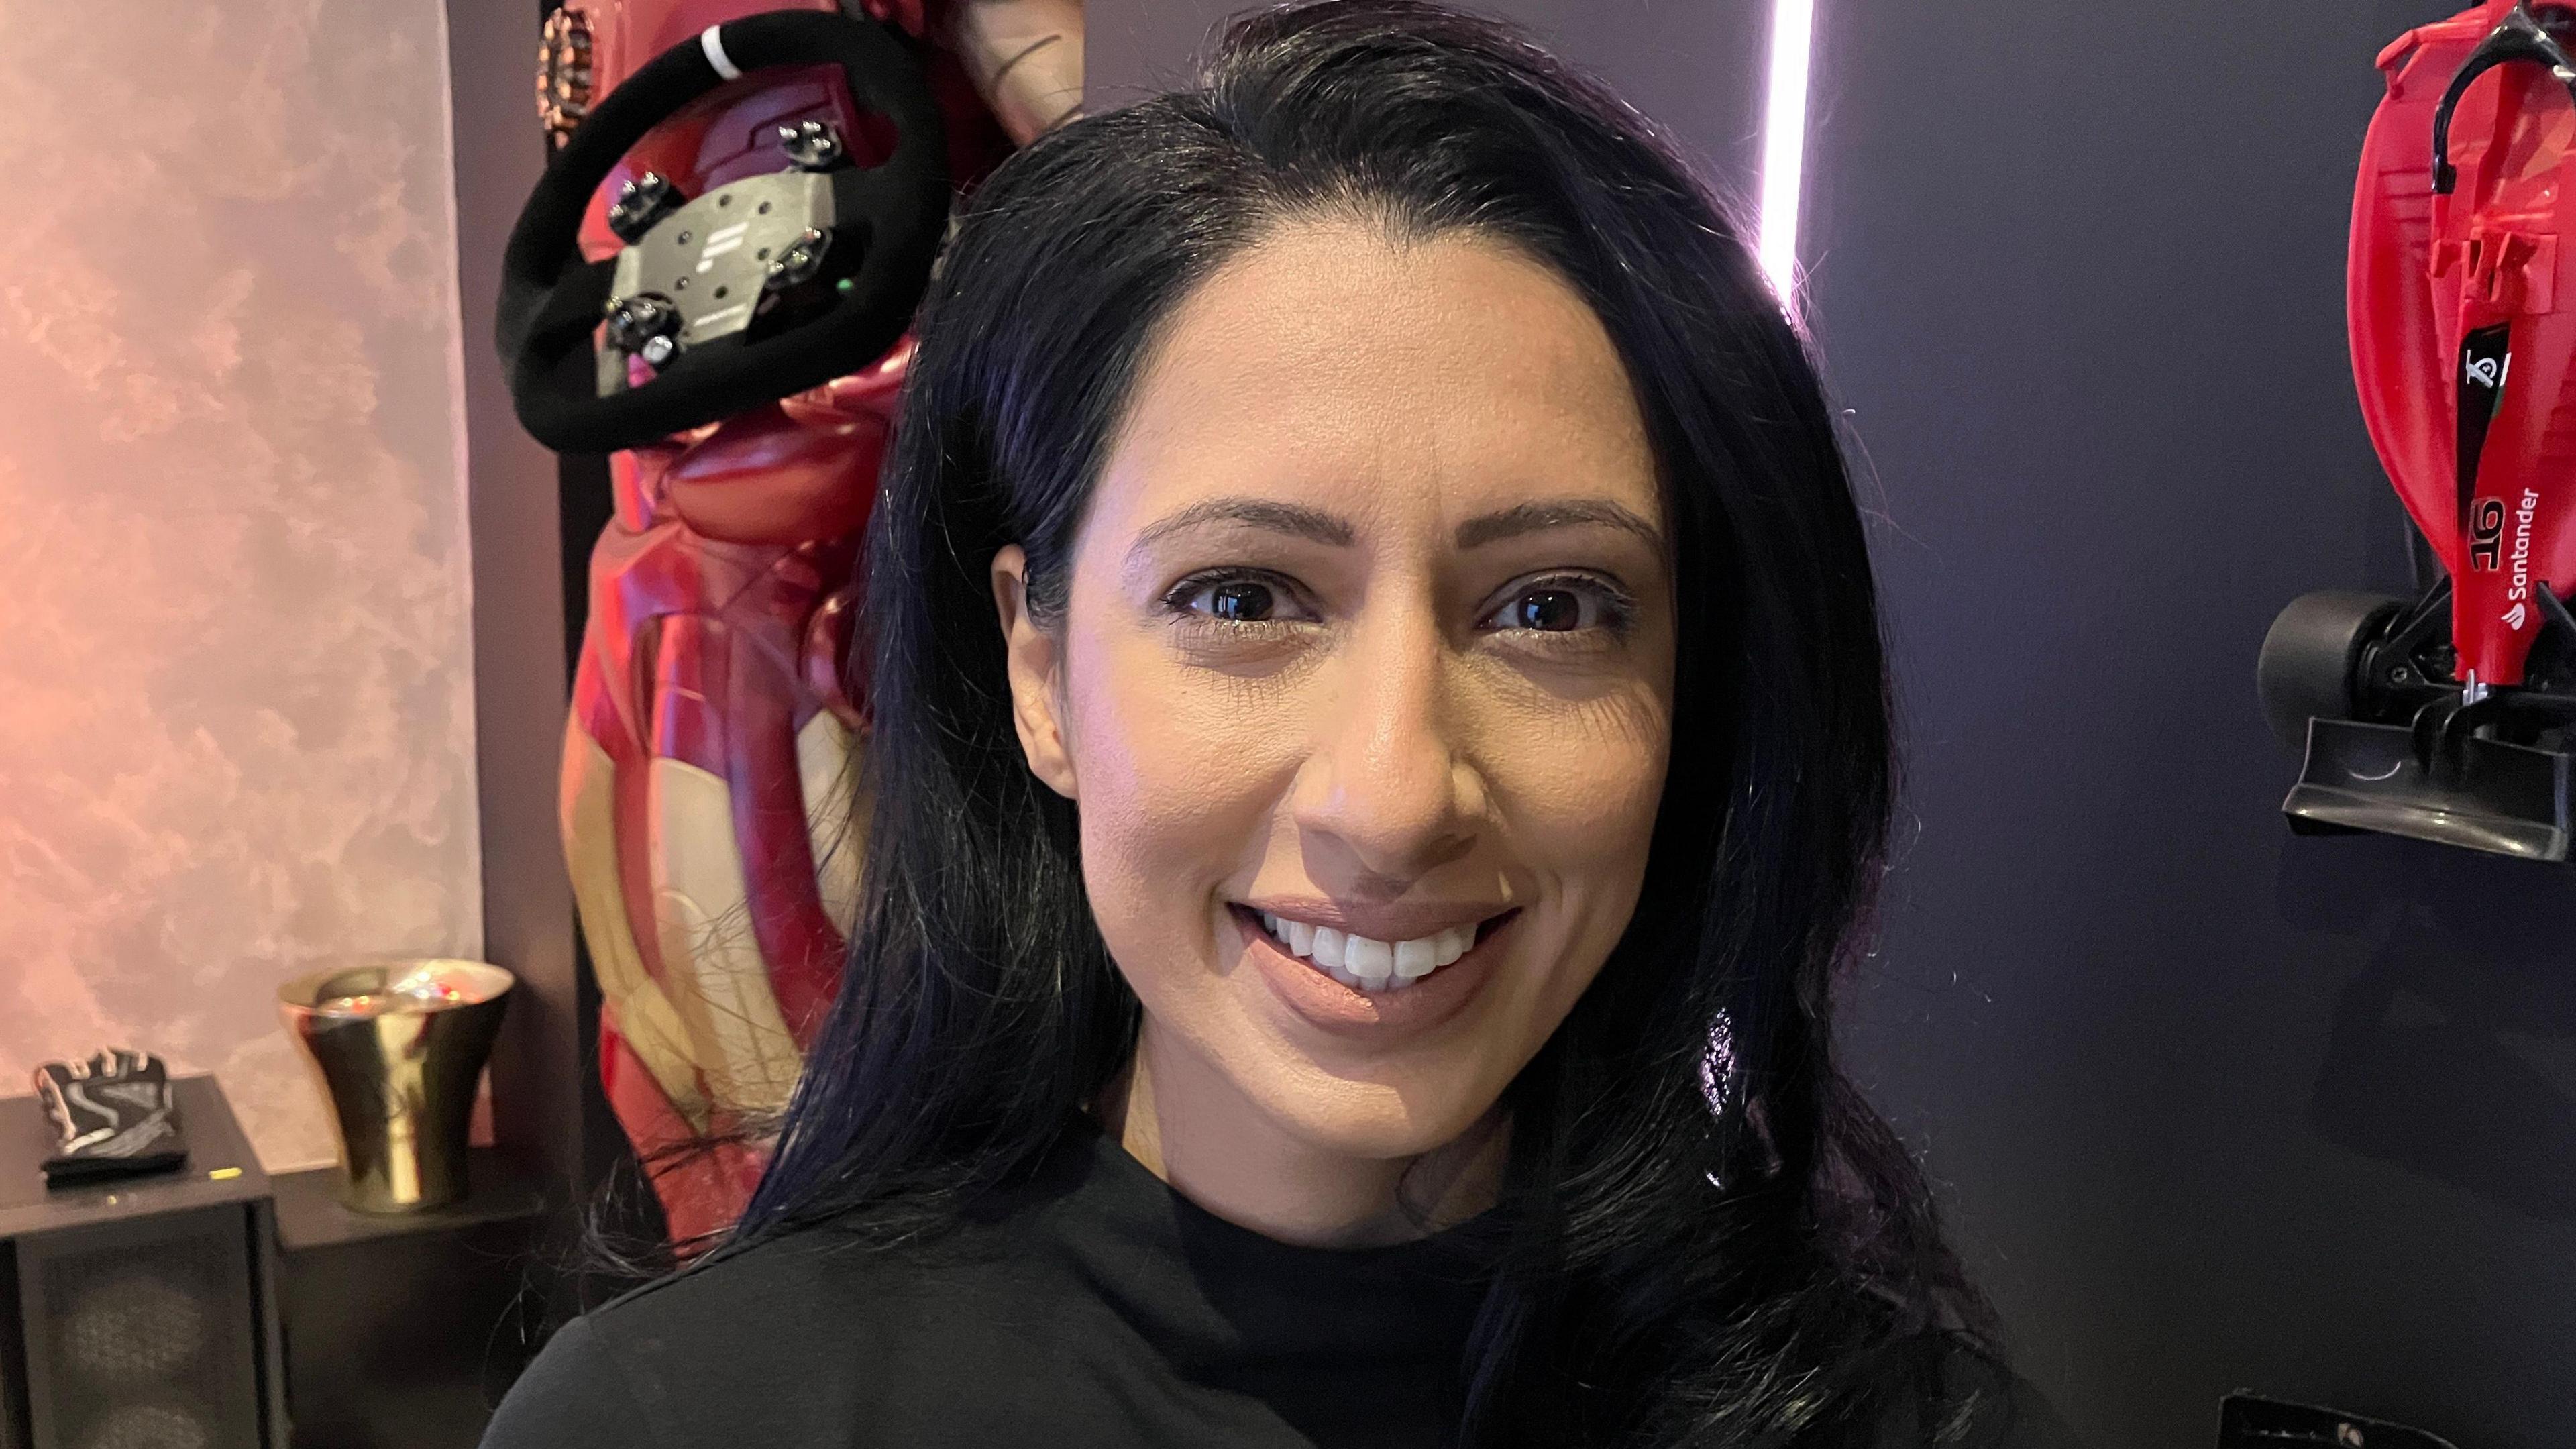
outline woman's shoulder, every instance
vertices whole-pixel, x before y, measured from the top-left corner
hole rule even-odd
[[[816,1227],[729,1249],[590,1311],[559,1329],[509,1391],[486,1432],[483,1449],[691,1448],[707,1440],[700,1426],[769,1427],[763,1442],[793,1443],[797,1422],[829,1423],[850,1406],[835,1401],[859,1388],[878,1342],[900,1332],[920,1269],[910,1256],[876,1251],[846,1234]]]
[[[1883,1422],[1871,1449],[1923,1449],[1927,1446],[1962,1449],[2087,1449],[2045,1395],[1991,1350],[1954,1335],[1937,1334],[1920,1341],[1921,1361],[1929,1367],[1934,1391]]]

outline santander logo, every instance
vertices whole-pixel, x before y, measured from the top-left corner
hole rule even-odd
[[[2540,498],[2536,491],[2525,489],[2513,514],[2514,526],[2513,539],[2509,554],[2510,570],[2506,597],[2511,606],[2502,617],[2508,629],[2521,630],[2529,617],[2527,602],[2531,595],[2530,554],[2533,530]]]

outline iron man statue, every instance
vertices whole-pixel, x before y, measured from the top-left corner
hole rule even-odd
[[[845,677],[862,539],[911,346],[909,335],[844,375],[611,453],[615,514],[596,546],[561,773],[561,833],[602,1000],[599,1046],[603,1086],[684,1251],[735,1220],[762,1168],[759,1124],[787,1104],[807,1045],[836,993],[859,877],[865,813],[855,770],[867,731],[864,684]],[[859,105],[837,64],[736,66],[722,47],[735,22],[777,10],[825,12],[901,28],[936,100],[948,178],[969,186],[1009,151],[1078,111],[1082,84],[1081,0],[573,0],[546,22],[538,83],[540,117],[560,148],[621,83],[676,48],[701,45],[715,85],[653,123],[589,197],[579,232],[579,256],[595,266],[639,249],[646,226],[670,214],[670,198],[698,197],[815,161],[812,147],[845,148],[864,166],[894,146],[888,121]],[[644,382],[673,349],[646,336],[635,357],[599,356]],[[635,320],[631,297],[615,297],[609,334]],[[720,229],[705,236],[702,258],[728,245]],[[626,381],[601,372],[603,396]]]

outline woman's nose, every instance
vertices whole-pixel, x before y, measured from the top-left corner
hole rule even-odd
[[[1478,790],[1472,771],[1457,746],[1451,662],[1428,608],[1415,615],[1362,622],[1333,664],[1336,687],[1319,698],[1313,750],[1302,772],[1295,816],[1304,840],[1309,874],[1326,890],[1368,896],[1398,896],[1422,875],[1462,855],[1472,846],[1470,811]]]

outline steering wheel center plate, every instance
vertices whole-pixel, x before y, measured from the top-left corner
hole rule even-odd
[[[787,292],[818,279],[838,220],[830,175],[818,172],[786,171],[752,176],[721,186],[671,212],[618,255],[607,314],[612,319],[610,343],[598,353],[598,396],[610,396],[628,387],[630,354],[664,370],[691,350],[744,333]]]

